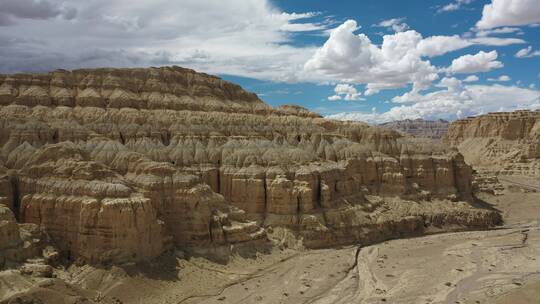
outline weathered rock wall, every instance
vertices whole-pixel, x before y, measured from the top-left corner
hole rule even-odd
[[[534,111],[523,111],[492,113],[473,118],[459,120],[451,124],[445,140],[451,144],[455,145],[465,157],[469,163],[479,167],[489,168],[503,174],[519,174],[536,175],[540,174],[540,110]]]
[[[273,109],[255,96],[215,77],[180,68],[59,71],[45,75],[0,75],[0,161],[7,167],[0,176],[0,194],[21,221],[38,225],[54,244],[72,259],[99,263],[137,261],[154,258],[173,246],[185,248],[226,248],[267,242],[267,228],[281,227],[292,230],[309,248],[386,238],[422,231],[427,222],[486,227],[497,223],[501,219],[489,211],[476,209],[466,202],[471,200],[471,170],[458,152],[401,137],[398,132],[357,123],[326,120],[300,107],[289,106]],[[398,201],[407,206],[419,202],[429,208],[402,208]]]
[[[40,255],[43,245],[41,241],[42,236],[37,225],[29,224],[18,224],[13,213],[6,205],[0,203],[0,270],[7,266],[25,261],[26,259]]]
[[[450,123],[444,120],[428,121],[422,119],[418,119],[412,120],[409,119],[405,120],[395,121],[391,122],[382,124],[379,126],[399,131],[417,137],[426,138],[439,139],[445,136],[448,130]]]

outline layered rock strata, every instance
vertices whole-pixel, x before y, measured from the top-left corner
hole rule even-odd
[[[42,237],[38,226],[31,224],[18,224],[13,213],[7,206],[0,204],[0,269],[5,267],[23,262],[27,259],[41,254],[42,244],[41,239]]]
[[[465,157],[467,162],[483,169],[488,169],[499,174],[509,174],[540,175],[540,110],[532,111],[523,110],[521,111],[493,113],[452,122],[445,140],[451,144],[455,145]]]
[[[417,137],[426,138],[439,139],[445,136],[448,130],[449,122],[441,119],[433,121],[418,119],[411,120],[410,118],[405,120],[395,121],[386,123],[379,125],[382,127],[388,128],[402,132]]]
[[[367,242],[424,232],[426,226],[487,227],[501,222],[497,213],[472,207],[471,170],[458,152],[404,138],[397,132],[360,123],[331,121],[300,107],[288,106],[272,109],[253,94],[215,77],[176,67],[168,68],[59,71],[42,75],[0,75],[0,159],[7,169],[0,179],[0,196],[20,221],[38,225],[54,244],[71,259],[99,263],[138,261],[154,258],[173,246],[195,249],[249,247],[266,244],[275,227],[288,229],[308,247],[322,247],[355,242]]]

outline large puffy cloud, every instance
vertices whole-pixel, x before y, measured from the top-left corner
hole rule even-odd
[[[304,66],[304,77],[313,79],[341,81],[366,85],[365,95],[372,95],[383,89],[401,88],[413,83],[413,91],[419,91],[428,87],[437,78],[440,71],[425,58],[438,56],[474,45],[504,45],[524,43],[521,39],[511,38],[485,37],[464,38],[457,35],[449,36],[433,36],[424,38],[418,32],[411,30],[383,36],[383,42],[381,46],[375,45],[364,33],[354,34],[359,28],[355,20],[349,20],[330,32],[330,36],[324,45],[320,48],[316,52]],[[496,60],[497,52],[481,52],[475,55],[469,55],[458,58],[447,71],[451,73],[471,73],[488,71],[492,69],[502,67],[502,63]],[[383,25],[388,26],[400,23],[400,19],[385,20]]]
[[[329,116],[329,118],[344,120],[359,120],[374,123],[380,123],[397,120],[410,119],[437,119],[442,118],[450,120],[497,111],[512,111],[518,109],[540,109],[540,91],[533,89],[527,89],[514,86],[492,85],[469,85],[456,87],[456,81],[450,80],[440,86],[448,85],[447,89],[440,90],[426,94],[409,93],[396,97],[394,101],[399,101],[405,104],[391,108],[388,112],[381,113],[341,113]]]
[[[415,89],[421,89],[427,87],[434,80],[438,78],[437,69],[427,61],[423,60],[417,46],[422,39],[421,35],[415,31],[398,32],[392,35],[384,35],[381,48],[377,46],[364,34],[354,34],[358,27],[356,21],[349,20],[332,31],[328,40],[313,56],[304,66],[306,73],[313,73],[319,77],[350,82],[367,84],[367,95],[374,93],[381,89],[398,88],[413,82]]]
[[[453,60],[451,66],[447,70],[448,72],[456,74],[463,73],[469,73],[486,72],[495,69],[503,67],[503,64],[499,61],[496,60],[498,56],[497,51],[485,52],[481,51],[474,55],[470,55],[470,54],[459,57]]]
[[[538,0],[492,0],[492,2],[484,6],[481,20],[477,22],[476,26],[481,29],[487,29],[505,26],[515,26],[531,24],[540,22],[540,6]]]
[[[224,73],[270,80],[295,80],[298,72],[315,51],[314,47],[297,47],[292,45],[293,33],[326,29],[325,21],[317,22],[312,20],[325,20],[313,13],[286,13],[273,6],[269,0],[185,0],[181,1],[167,0],[143,0],[139,1],[123,0],[65,1],[53,0],[2,0],[0,11],[6,14],[4,3],[51,3],[56,5],[41,15],[50,19],[29,18],[29,13],[24,14],[14,7],[10,8],[10,16],[15,22],[0,28],[0,41],[9,41],[0,48],[0,72],[45,71],[60,68],[97,67],[102,66],[122,67],[160,65],[180,65],[211,73]],[[73,9],[77,12],[70,21],[62,17],[62,7]]]

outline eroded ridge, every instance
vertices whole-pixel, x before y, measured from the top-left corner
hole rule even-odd
[[[459,120],[451,124],[445,139],[448,143],[455,145],[464,156],[467,162],[478,168],[505,175],[525,175],[538,176],[540,172],[540,110],[533,111],[521,110],[513,112],[490,113],[485,115]]]
[[[366,244],[386,239],[444,229],[486,228],[501,223],[497,211],[475,207],[471,184],[471,170],[459,152],[429,142],[402,137],[399,133],[361,123],[331,121],[298,106],[285,106],[274,109],[240,87],[215,77],[176,67],[167,68],[58,71],[43,75],[0,75],[0,196],[10,214],[5,221],[14,229],[30,223],[47,235],[48,242],[72,261],[92,263],[120,263],[153,259],[174,246],[195,254],[225,257],[233,250],[248,251],[284,242],[290,235],[305,247],[316,248],[360,242]]]

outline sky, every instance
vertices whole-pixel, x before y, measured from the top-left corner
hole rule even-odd
[[[336,0],[330,1],[296,0],[0,0],[0,73],[46,72],[61,68],[66,69],[103,67],[140,67],[177,65],[216,75],[239,84],[273,106],[297,104],[334,119],[359,120],[376,123],[405,119],[444,119],[451,120],[498,111],[540,108],[540,0],[377,0]]]

